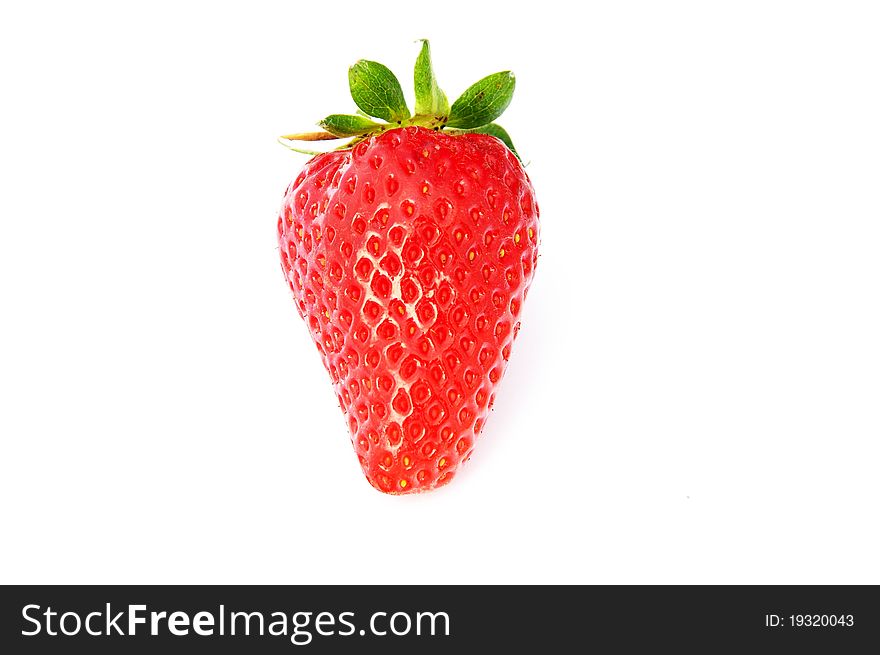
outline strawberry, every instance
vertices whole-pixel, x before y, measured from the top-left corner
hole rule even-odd
[[[490,75],[468,89],[451,107],[434,79],[427,40],[416,62],[416,113],[411,116],[396,77],[382,64],[361,60],[348,71],[352,95],[363,115],[332,115],[320,123],[324,131],[281,137],[287,142],[352,137],[342,148],[313,156],[286,191],[277,222],[282,270],[330,377],[346,419],[358,459],[369,482],[381,492],[397,494],[429,490],[448,483],[470,455],[476,438],[482,431],[507,364],[537,260],[538,210],[533,189],[506,132],[492,121],[509,105],[515,80],[509,72]]]

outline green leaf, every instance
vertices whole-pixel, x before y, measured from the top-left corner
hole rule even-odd
[[[285,137],[279,137],[277,142],[286,148],[292,151],[303,154],[315,156],[318,155],[323,154],[322,152],[314,150],[303,149],[292,145],[283,138]]]
[[[506,71],[487,76],[470,87],[453,103],[447,126],[469,129],[479,127],[490,123],[504,112],[510,103],[515,87],[515,78],[512,72]]]
[[[416,102],[415,109],[416,115],[428,115],[437,117],[448,116],[450,109],[449,102],[445,94],[438,86],[433,70],[428,40],[422,40],[422,47],[415,64],[414,81]]]
[[[485,134],[496,137],[506,145],[513,153],[517,158],[521,160],[521,158],[515,148],[511,138],[505,129],[496,123],[491,123],[480,127],[468,130],[462,130],[468,133],[476,133]]]
[[[356,115],[333,114],[320,121],[319,126],[334,135],[340,137],[357,136],[380,130],[382,125],[362,116]]]
[[[390,69],[379,63],[365,60],[360,60],[349,68],[349,82],[352,97],[359,108],[368,115],[391,122],[402,121],[410,116],[405,100],[400,83]]]

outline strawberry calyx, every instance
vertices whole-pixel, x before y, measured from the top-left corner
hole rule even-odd
[[[313,155],[322,153],[295,146],[290,142],[311,142],[350,139],[336,149],[349,149],[359,142],[388,130],[412,126],[459,135],[474,133],[488,134],[499,139],[519,158],[509,134],[499,125],[494,122],[510,104],[515,86],[515,78],[512,72],[504,71],[488,75],[472,85],[451,105],[437,82],[433,68],[428,40],[422,40],[414,71],[415,101],[415,113],[410,113],[400,83],[392,71],[378,62],[359,60],[348,69],[349,85],[352,97],[359,110],[354,114],[331,114],[318,123],[321,131],[290,134],[279,137],[279,143],[296,152]]]

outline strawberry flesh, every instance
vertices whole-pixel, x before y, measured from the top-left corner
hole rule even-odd
[[[353,445],[368,482],[384,493],[408,493],[428,490],[448,483],[469,455],[491,409],[519,327],[520,313],[537,264],[538,208],[531,183],[517,158],[496,138],[481,134],[450,135],[418,127],[396,128],[361,141],[351,149],[314,156],[286,192],[277,224],[283,272],[329,374],[350,430]]]

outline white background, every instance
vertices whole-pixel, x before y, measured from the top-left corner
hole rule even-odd
[[[877,470],[880,459],[880,16],[874,2],[411,3],[396,5],[330,3],[63,3],[5,3],[0,20],[3,101],[0,105],[0,278],[2,286],[0,512],[0,582],[146,583],[523,582],[633,583],[880,583]],[[430,37],[440,83],[453,98],[480,76],[508,68],[517,72],[517,94],[503,121],[526,159],[542,210],[542,255],[510,367],[489,424],[470,464],[447,489],[414,497],[387,497],[369,487],[360,471],[331,387],[283,281],[275,240],[276,212],[286,185],[306,160],[274,143],[278,134],[306,129],[329,112],[351,112],[346,67],[360,56],[381,61],[395,69],[408,93],[420,37]]]

